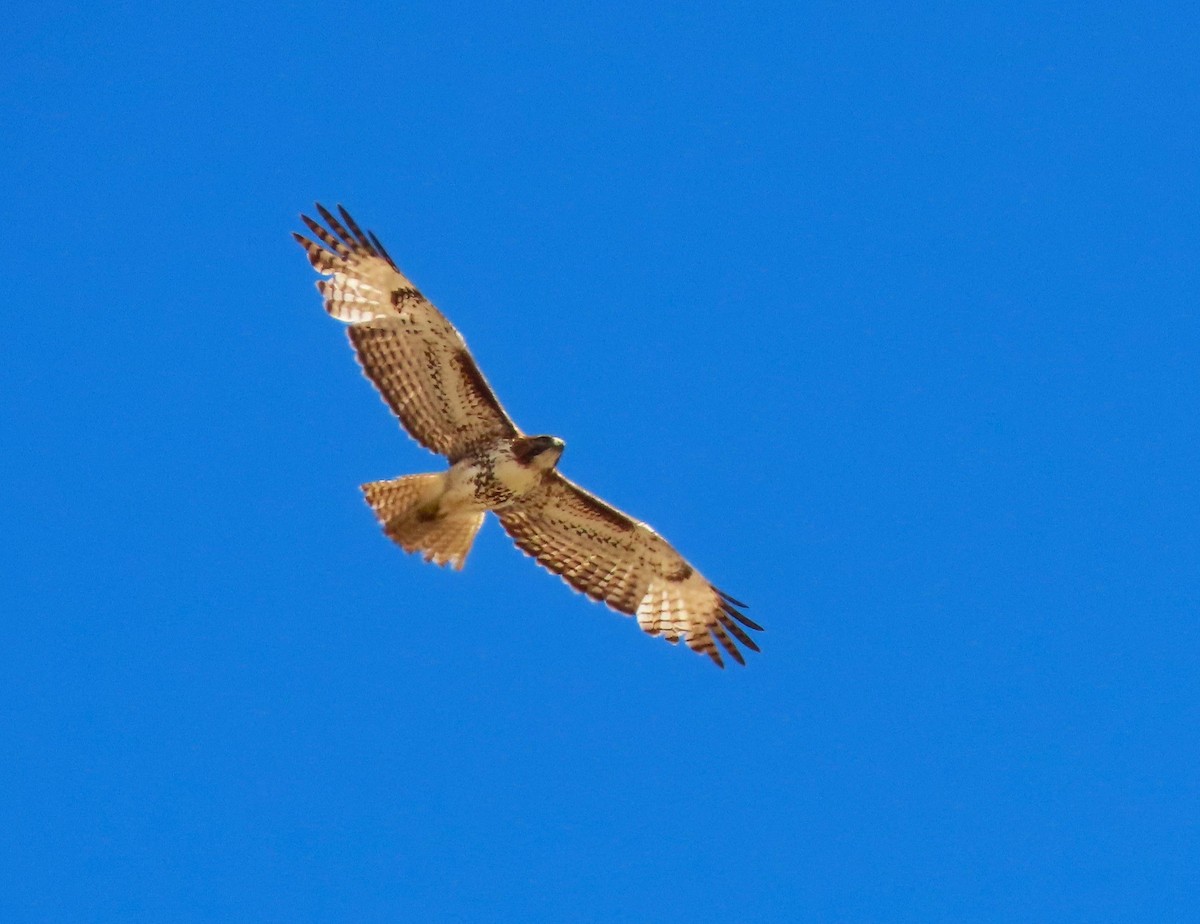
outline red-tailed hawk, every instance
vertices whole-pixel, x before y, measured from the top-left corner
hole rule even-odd
[[[408,552],[421,552],[425,560],[461,569],[486,512],[492,511],[519,548],[581,592],[637,619],[643,630],[707,655],[723,668],[722,649],[742,665],[744,658],[734,641],[757,652],[758,646],[744,629],[762,629],[738,610],[746,606],[712,585],[656,532],[582,489],[556,471],[565,443],[552,436],[525,436],[510,419],[479,370],[459,333],[399,270],[374,234],[364,233],[340,205],[340,220],[318,204],[316,208],[328,227],[301,215],[316,241],[294,234],[315,269],[327,277],[317,282],[327,313],[348,324],[348,334],[363,370],[415,440],[449,460],[449,470],[363,484],[362,490],[388,536]]]

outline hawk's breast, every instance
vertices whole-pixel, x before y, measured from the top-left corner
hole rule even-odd
[[[505,505],[535,489],[544,472],[515,459],[508,441],[503,441],[460,460],[452,466],[448,474],[447,490],[443,504],[461,508],[492,509]]]
[[[517,461],[510,452],[496,455],[493,461],[493,476],[497,484],[501,486],[513,497],[520,497],[534,488],[542,479],[543,471]]]

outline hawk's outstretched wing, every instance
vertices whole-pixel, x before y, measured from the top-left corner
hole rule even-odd
[[[548,474],[540,488],[511,505],[494,511],[517,546],[578,590],[625,614],[636,615],[641,628],[652,635],[661,635],[673,643],[684,640],[691,649],[708,655],[719,666],[723,666],[721,647],[740,664],[745,660],[732,639],[757,652],[758,646],[742,627],[762,629],[737,609],[745,606],[711,585],[671,545],[649,527],[620,512],[555,472]]]
[[[520,435],[476,365],[460,334],[400,271],[374,235],[364,233],[345,210],[339,206],[340,220],[319,204],[315,206],[328,228],[306,216],[300,216],[319,243],[294,233],[316,271],[331,277],[317,282],[327,313],[349,324],[348,333],[364,372],[416,441],[454,462],[475,447],[497,438]]]

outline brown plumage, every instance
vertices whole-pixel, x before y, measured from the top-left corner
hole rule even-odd
[[[425,560],[461,569],[487,510],[494,512],[517,546],[576,589],[624,614],[634,615],[645,632],[687,645],[723,667],[722,652],[744,664],[738,645],[757,651],[758,647],[745,629],[762,630],[740,611],[745,606],[712,585],[656,532],[575,485],[556,470],[564,445],[557,437],[524,435],[510,419],[483,376],[458,332],[400,271],[374,234],[364,233],[340,205],[338,217],[317,204],[324,225],[301,216],[314,238],[294,234],[316,270],[326,276],[317,283],[329,315],[348,323],[348,335],[364,372],[413,438],[450,461],[449,470],[369,483],[362,488],[385,533],[408,552],[422,554]]]

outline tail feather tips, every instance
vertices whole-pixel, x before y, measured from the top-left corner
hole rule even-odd
[[[409,476],[364,484],[362,489],[366,499],[378,518],[386,535],[408,552],[422,554],[424,560],[441,565],[450,564],[461,570],[485,515],[480,511],[461,511],[444,514],[437,509],[444,483],[444,475],[435,473]]]

